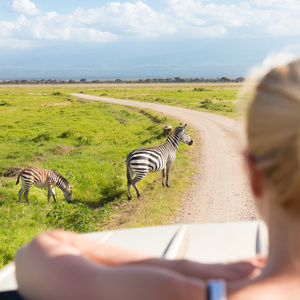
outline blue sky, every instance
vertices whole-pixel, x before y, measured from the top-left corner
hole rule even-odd
[[[234,0],[230,1],[216,0],[146,0],[132,1],[74,0],[70,1],[54,0],[0,0],[0,79],[97,78],[141,78],[178,77],[235,77],[244,76],[249,68],[260,63],[271,53],[282,51],[288,48],[299,54],[300,36],[300,0],[294,0]]]

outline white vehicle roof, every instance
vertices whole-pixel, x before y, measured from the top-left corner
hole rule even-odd
[[[173,225],[125,229],[110,231],[97,232],[85,234],[88,238],[96,240],[102,243],[107,243],[125,248],[143,252],[156,257],[163,257],[167,259],[177,259],[184,258],[206,263],[224,262],[233,261],[254,257],[258,254],[267,254],[268,244],[267,231],[265,225],[260,221],[249,221],[246,222],[217,223],[180,225]],[[17,290],[17,284],[15,278],[15,268],[14,263],[11,263],[0,270],[0,291]]]

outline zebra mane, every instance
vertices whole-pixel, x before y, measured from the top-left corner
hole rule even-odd
[[[168,134],[167,139],[179,128],[182,126],[178,126],[176,127]]]
[[[68,180],[61,175],[61,174],[54,170],[52,170],[55,175],[62,179],[65,183],[69,185],[69,184]]]

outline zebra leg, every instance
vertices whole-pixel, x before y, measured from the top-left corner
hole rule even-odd
[[[165,168],[163,168],[162,171],[162,186],[165,187],[165,182],[164,184],[165,178]]]
[[[141,195],[138,188],[137,189],[136,183],[141,180],[139,179],[140,180],[136,180],[136,176],[132,181],[132,185],[136,191],[137,195],[138,200],[139,199]]]
[[[18,203],[21,203],[21,198],[23,193],[25,189],[23,186],[23,184],[21,188],[19,191],[18,195],[19,195],[18,199]]]
[[[56,204],[56,199],[54,187],[51,189],[51,193],[54,201]]]
[[[132,181],[132,185],[136,191],[137,194],[137,198],[140,198],[141,195],[138,188],[137,188],[136,184],[146,176],[147,172],[143,173],[140,173],[137,175],[135,177]]]
[[[131,200],[130,189],[132,183],[132,179],[134,175],[134,173],[130,166],[128,164],[127,167],[127,188],[128,192],[127,194],[128,200]]]
[[[47,189],[47,202],[49,205],[50,201],[51,193],[51,189],[49,186]]]
[[[25,198],[28,204],[29,204],[28,196],[29,192],[29,189],[26,189],[24,195]]]
[[[19,204],[21,200],[21,197],[24,190],[24,196],[26,200],[27,204],[29,204],[28,196],[30,188],[31,188],[32,184],[32,182],[27,182],[24,180],[23,182],[23,178],[21,178],[22,182],[22,187],[20,191],[19,192]]]
[[[172,161],[171,161],[167,163],[166,168],[166,186],[169,187],[169,178],[170,172],[172,165]]]

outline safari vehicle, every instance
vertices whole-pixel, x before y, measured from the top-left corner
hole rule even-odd
[[[207,263],[225,262],[238,260],[253,257],[258,254],[267,254],[268,242],[266,227],[261,221],[248,221],[246,222],[214,223],[209,223],[182,225],[171,225],[128,229],[124,229],[112,231],[97,232],[85,234],[85,236],[101,243],[108,243],[129,249],[146,253],[156,257],[163,257],[167,259],[175,259],[184,258]],[[5,299],[21,299],[17,293],[18,286],[15,277],[15,267],[13,262],[0,270],[0,300]],[[28,272],[30,276],[30,270]]]

